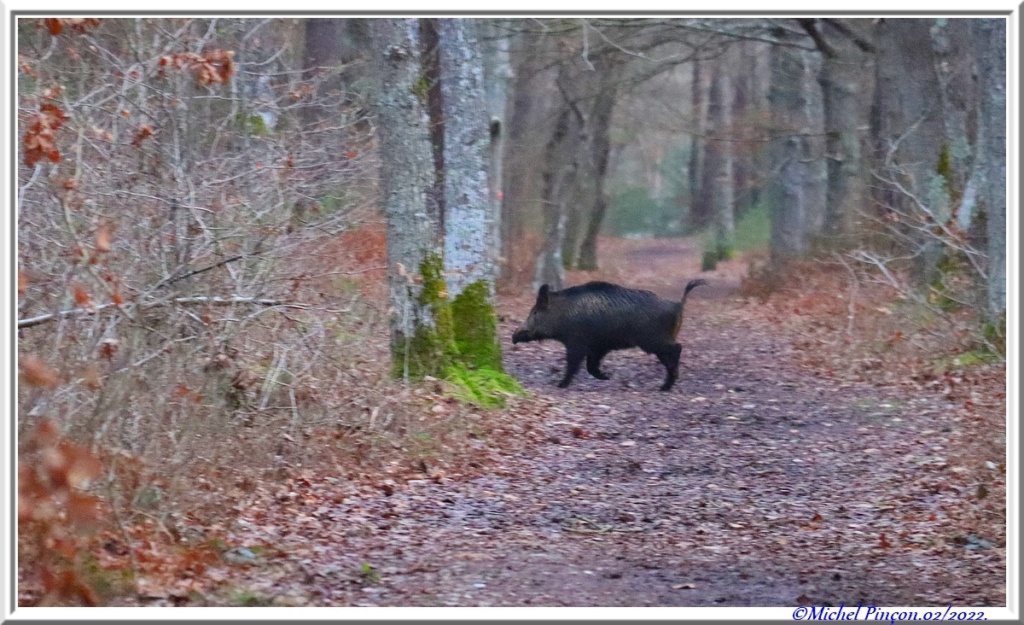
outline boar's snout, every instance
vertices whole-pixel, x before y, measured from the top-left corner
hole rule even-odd
[[[530,340],[530,336],[527,330],[523,329],[519,329],[513,333],[512,338],[512,343],[515,344],[522,342],[527,342]]]

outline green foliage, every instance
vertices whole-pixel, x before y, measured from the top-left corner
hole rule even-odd
[[[462,365],[453,365],[447,369],[444,376],[448,384],[448,393],[459,400],[473,405],[485,408],[499,408],[505,406],[507,397],[514,396],[525,396],[526,392],[514,378],[502,372],[489,369],[469,369]]]
[[[768,249],[770,240],[771,226],[770,213],[766,203],[759,202],[756,206],[744,213],[737,223],[733,237],[732,245],[734,250],[740,252],[759,251]]]
[[[986,341],[996,349],[999,356],[1005,359],[1006,345],[1005,347],[1006,325],[1006,316],[1004,311],[998,320],[986,322],[982,329],[983,335]]]
[[[629,187],[614,195],[611,199],[604,227],[606,231],[616,236],[683,236],[686,232],[682,216],[683,210],[672,200],[659,200],[651,197],[645,187]]]
[[[256,136],[267,136],[269,131],[263,118],[257,114],[247,114],[243,112],[239,112],[236,116],[236,122],[240,131],[246,133]]]
[[[963,305],[954,294],[954,290],[963,290],[963,286],[957,289],[957,284],[964,281],[964,277],[968,269],[968,261],[964,253],[952,250],[944,250],[935,267],[935,277],[931,283],[928,296],[929,302],[937,306],[946,313],[961,309]]]
[[[380,581],[380,577],[378,571],[371,565],[367,563],[361,563],[358,573],[358,577],[365,583],[369,585],[377,585]]]
[[[707,249],[703,251],[701,263],[701,271],[711,271],[715,270],[717,266],[718,258],[716,251],[712,249],[707,251]]]
[[[247,589],[244,589],[237,592],[233,598],[233,603],[242,607],[265,607],[270,606],[274,603],[271,598],[257,594]]]

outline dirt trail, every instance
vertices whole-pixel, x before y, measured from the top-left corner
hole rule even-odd
[[[989,605],[1002,603],[1003,549],[956,544],[956,520],[945,517],[943,503],[956,495],[935,487],[943,448],[950,443],[950,426],[939,398],[895,396],[883,388],[842,384],[803,372],[790,362],[790,346],[764,325],[754,327],[728,297],[735,280],[728,267],[708,277],[714,286],[692,293],[681,334],[683,358],[679,381],[669,393],[657,392],[664,370],[655,358],[634,350],[609,354],[604,367],[613,379],[599,382],[582,371],[568,389],[555,388],[565,357],[560,343],[506,345],[507,369],[539,400],[537,414],[522,423],[522,435],[537,439],[534,455],[508,458],[507,464],[476,480],[413,481],[386,496],[351,497],[311,512],[304,532],[280,537],[282,549],[302,545],[306,555],[252,572],[252,589],[274,595],[301,580],[301,603],[334,605],[557,606],[737,606],[814,604]],[[606,277],[633,276],[631,283],[676,298],[688,278],[698,275],[696,249],[686,240],[624,244]],[[501,329],[506,340],[530,303],[517,299]],[[371,553],[373,570],[356,576],[367,557]]]

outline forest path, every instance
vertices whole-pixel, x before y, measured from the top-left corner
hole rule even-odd
[[[832,605],[987,605],[1002,603],[1002,549],[972,548],[996,537],[964,537],[943,504],[964,494],[942,486],[943,452],[956,437],[940,397],[912,397],[874,386],[844,384],[801,371],[790,359],[791,346],[765,320],[752,320],[728,297],[737,275],[726,268],[706,276],[713,286],[692,292],[680,336],[684,348],[679,383],[668,393],[657,391],[664,372],[657,360],[634,349],[610,354],[604,362],[613,379],[599,382],[582,371],[567,390],[557,388],[565,350],[556,342],[510,346],[507,339],[532,302],[525,299],[502,301],[507,369],[534,395],[533,414],[524,415],[518,434],[536,441],[528,455],[511,456],[484,476],[461,480],[414,480],[383,493],[350,495],[305,514],[298,531],[279,538],[293,557],[252,572],[251,587],[275,596],[291,587],[298,603],[327,605],[478,606],[787,606],[805,603]],[[604,276],[678,298],[687,279],[698,276],[699,256],[692,240],[623,242]],[[310,493],[329,486],[307,484]],[[590,276],[572,275],[574,285]]]

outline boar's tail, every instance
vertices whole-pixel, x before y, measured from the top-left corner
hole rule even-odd
[[[703,279],[695,279],[690,281],[687,285],[685,289],[683,299],[682,297],[682,302],[685,303],[686,298],[693,289],[699,286],[705,285],[708,283]]]
[[[677,336],[681,326],[685,302],[690,292],[695,288],[699,286],[705,285],[708,283],[703,279],[695,279],[688,282],[680,303],[679,313],[676,319],[675,325],[672,336]]]

